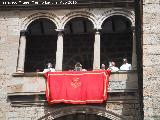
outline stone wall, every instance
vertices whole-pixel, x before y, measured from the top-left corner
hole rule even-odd
[[[10,108],[7,114],[6,113],[6,118],[3,120],[37,120],[38,118],[43,116],[44,114],[44,107],[40,107],[30,106],[28,107],[10,107]]]
[[[123,116],[125,116],[123,117],[127,119],[125,120],[141,120],[138,118],[139,114],[139,104],[135,104],[127,103],[129,104],[123,103],[124,104],[114,103],[107,103],[106,108],[112,110],[112,112],[119,114]]]
[[[16,30],[20,30],[18,28],[19,20],[18,16],[19,17],[16,13],[17,12],[7,12],[7,14],[5,13],[0,13],[0,49],[0,107],[0,119],[5,120],[6,120],[7,114],[6,114],[8,111],[10,107],[10,105],[11,104],[7,103],[7,85],[8,83],[11,79],[11,75],[14,70],[15,72],[16,59],[18,51],[17,52],[18,40],[18,35],[16,34]],[[15,19],[13,18],[13,14],[15,14]],[[11,47],[12,49],[12,50],[10,49]]]
[[[160,118],[160,94],[159,96],[160,90],[160,1],[158,0],[143,0],[144,3],[143,8],[143,52],[143,65],[144,63],[143,72],[143,77],[144,101],[144,119],[147,120],[159,120]]]

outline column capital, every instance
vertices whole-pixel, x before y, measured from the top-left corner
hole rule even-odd
[[[64,29],[55,29],[58,33],[58,35],[63,35]]]
[[[95,28],[94,31],[96,34],[100,34],[102,29]]]
[[[20,36],[26,36],[27,32],[27,30],[21,30],[20,32]]]
[[[63,29],[55,29],[55,31],[59,32],[63,32],[65,30]]]
[[[132,33],[133,32],[135,32],[135,26],[131,26]]]

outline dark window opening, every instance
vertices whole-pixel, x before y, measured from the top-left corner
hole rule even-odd
[[[63,70],[73,70],[76,63],[76,62],[80,62],[81,63],[83,68],[88,70],[92,70],[93,68],[93,53],[94,49],[93,48],[94,40],[93,25],[88,19],[84,18],[75,18],[71,20],[66,24],[64,31],[64,42],[63,59]]]
[[[133,39],[133,34],[131,28],[131,22],[126,18],[122,16],[120,16],[116,15],[118,16],[113,16],[105,20],[102,26],[101,43],[101,64],[103,63],[107,65],[109,61],[113,61],[117,64],[115,65],[119,67],[122,65],[122,59],[125,57],[127,57],[129,63],[132,63],[132,57]]]
[[[27,38],[26,47],[25,64],[24,72],[34,72],[38,70],[41,71],[45,68],[47,63],[50,62],[54,65],[55,65],[56,56],[57,36],[57,32],[55,31],[56,27],[54,23],[52,21],[42,18],[44,19],[39,19],[34,21],[28,26],[27,33],[28,33],[26,37]]]

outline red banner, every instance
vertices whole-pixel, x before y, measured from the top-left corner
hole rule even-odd
[[[109,80],[110,71],[108,70],[106,71],[88,71],[80,72],[74,71],[56,72],[49,72],[45,74],[46,78],[47,78],[46,91],[46,96],[49,103],[68,103],[77,104],[96,103],[101,103],[107,99],[108,82]]]

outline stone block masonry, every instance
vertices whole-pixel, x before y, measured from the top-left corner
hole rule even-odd
[[[160,94],[159,96],[160,89],[159,85],[160,81],[160,70],[159,72],[160,66],[160,48],[159,50],[160,42],[160,5],[160,1],[158,0],[152,1],[154,0],[143,0],[144,3],[143,8],[143,52],[143,63],[144,61],[143,67],[143,76],[144,80],[143,80],[144,104],[144,120],[159,120],[160,118],[160,112],[159,114],[160,109],[159,105],[160,103],[159,98],[160,100]]]

